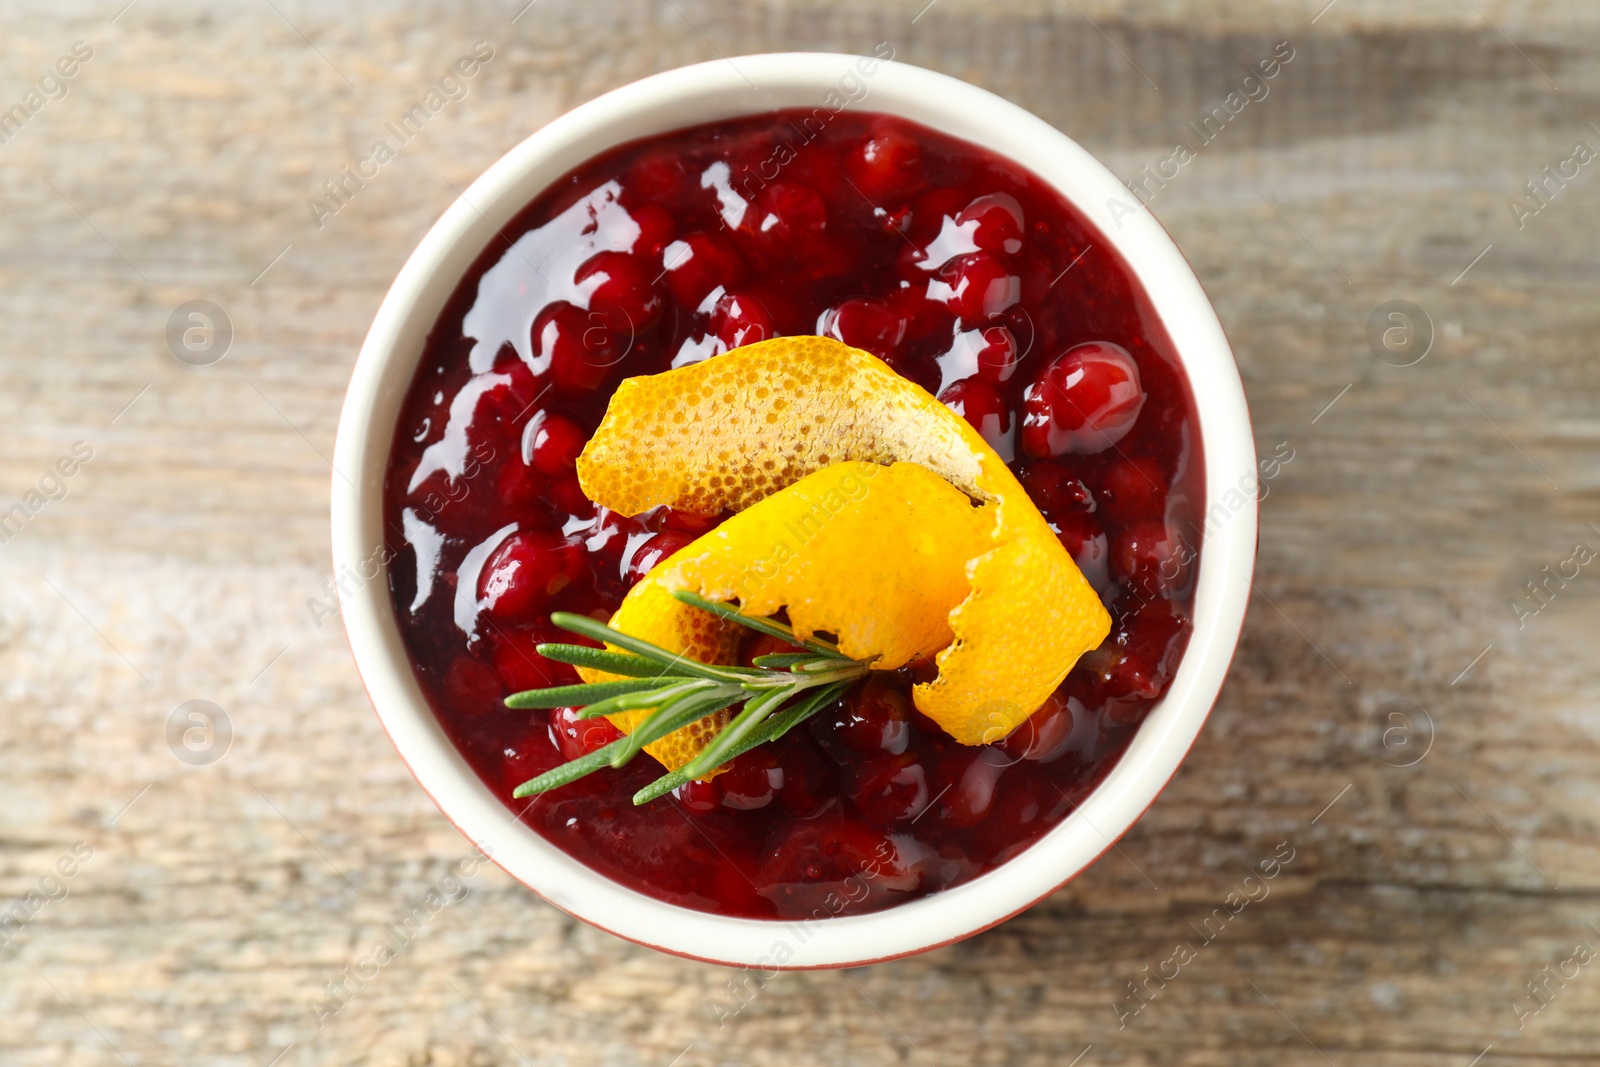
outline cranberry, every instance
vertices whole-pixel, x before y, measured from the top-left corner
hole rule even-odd
[[[1080,512],[1093,512],[1096,508],[1095,498],[1083,483],[1073,476],[1060,464],[1050,460],[1035,460],[1018,469],[1017,477],[1037,507],[1048,517]]]
[[[852,347],[864,350],[885,359],[895,353],[906,333],[906,320],[887,304],[875,298],[854,298],[845,301],[824,312],[817,322],[817,334],[834,338]]]
[[[1101,480],[1099,494],[1107,513],[1122,523],[1138,519],[1154,519],[1162,517],[1165,511],[1168,481],[1156,461],[1144,458],[1120,459],[1111,466]]]
[[[956,382],[945,389],[938,399],[960,415],[1004,456],[1010,451],[1009,437],[1013,423],[1011,410],[994,387],[976,377],[971,377]]]
[[[676,300],[685,308],[694,309],[716,288],[734,286],[743,277],[743,264],[737,253],[723,241],[703,232],[695,232],[669,244],[661,252],[667,286]]]
[[[609,570],[616,571],[631,537],[644,531],[644,527],[637,520],[605,508],[597,508],[593,522],[582,532],[586,549],[590,555],[604,562]]]
[[[547,475],[558,475],[573,472],[577,458],[587,443],[588,435],[573,421],[557,414],[542,411],[535,414],[524,436],[524,458],[535,470]]]
[[[1164,522],[1157,520],[1140,520],[1125,527],[1117,534],[1112,559],[1114,570],[1130,587],[1146,596],[1169,595],[1184,588],[1188,580],[1192,550],[1178,539]]]
[[[848,161],[849,175],[862,194],[872,200],[902,193],[920,178],[922,152],[920,144],[903,132],[885,123],[863,141]]]
[[[725,293],[712,308],[709,319],[709,332],[729,350],[755,343],[777,336],[771,315],[761,302],[750,296],[736,293]]]
[[[585,494],[575,472],[550,478],[546,495],[561,515],[589,518],[595,514],[595,507]]]
[[[944,304],[930,301],[926,296],[927,284],[897,289],[885,299],[889,310],[903,322],[903,339],[910,344],[942,342],[950,340],[955,330],[955,317]]]
[[[695,814],[706,814],[718,809],[722,803],[721,791],[717,779],[707,780],[691,780],[677,787],[672,793],[682,808]]]
[[[547,359],[551,380],[557,388],[572,393],[593,392],[607,377],[611,369],[625,357],[632,339],[628,333],[619,335],[599,312],[589,312],[568,304],[557,304],[547,308],[536,318],[532,331],[534,345],[541,358]]]
[[[834,771],[819,753],[815,745],[802,734],[791,734],[778,744],[779,768],[783,774],[782,785],[777,798],[784,809],[800,815],[810,814],[818,810],[836,794],[838,784]]]
[[[815,246],[827,225],[827,210],[823,199],[814,189],[776,181],[766,186],[757,194],[751,207],[746,212],[739,231],[764,261],[787,260]]]
[[[552,739],[567,760],[575,759],[593,752],[623,737],[623,732],[603,717],[585,720],[577,717],[578,709],[570,707],[560,707],[550,711],[549,732]]]
[[[945,826],[968,827],[977,824],[988,813],[996,784],[1004,770],[1017,761],[1002,750],[989,746],[969,747],[961,746],[949,751],[940,764],[933,785],[934,790],[940,796],[938,818]]]
[[[1059,456],[1069,452],[1084,454],[1099,452],[1121,440],[1132,428],[1145,402],[1137,366],[1128,351],[1115,343],[1093,342],[1076,346],[1047,365],[1025,392],[1026,415],[1022,427],[1022,447],[1031,456]]]
[[[753,810],[765,807],[771,803],[778,791],[784,787],[785,775],[774,754],[766,746],[746,752],[729,763],[726,770],[716,778],[721,791],[721,805],[738,810]]]
[[[877,910],[890,902],[881,895],[897,896],[917,889],[922,876],[903,861],[899,850],[889,836],[850,816],[835,802],[814,817],[787,820],[774,826],[757,872],[788,915],[825,917],[855,910]]]
[[[511,534],[489,557],[479,577],[478,597],[486,614],[495,619],[513,619],[526,616],[544,605],[550,597],[575,581],[583,566],[581,546],[551,531],[532,529]]]
[[[592,315],[598,315],[611,330],[624,337],[632,337],[653,325],[661,312],[661,301],[640,259],[630,254],[615,251],[598,253],[583,264],[575,274],[575,281],[579,286],[595,283],[589,297],[588,309]]]
[[[1023,209],[1015,197],[1002,193],[978,197],[962,210],[955,220],[960,224],[975,224],[972,228],[972,241],[979,249],[996,253],[1016,253],[1022,248]]]
[[[911,737],[907,702],[902,690],[889,678],[875,672],[867,681],[849,694],[828,723],[826,737],[831,747],[841,746],[847,760],[850,753],[867,754],[882,752],[897,754],[905,752]]]
[[[980,332],[984,344],[977,352],[978,376],[991,385],[999,385],[1009,380],[1013,376],[1019,359],[1016,341],[1010,330],[1003,326],[991,326]]]
[[[859,811],[872,823],[884,826],[919,816],[932,797],[925,769],[914,753],[907,752],[897,755],[882,753],[867,757],[857,765],[851,799]]]
[[[500,500],[513,507],[523,507],[536,501],[544,491],[546,483],[544,478],[530,466],[516,459],[502,466],[496,485],[496,490]]]
[[[1169,601],[1155,600],[1147,603],[1124,619],[1115,629],[1109,648],[1101,646],[1109,655],[1097,668],[1103,694],[1108,697],[1152,700],[1164,690],[1176,668],[1190,624],[1188,619],[1174,610]],[[1129,705],[1112,706],[1111,716],[1114,721],[1127,721]]]
[[[660,562],[695,540],[691,535],[674,531],[664,531],[654,535],[639,545],[627,563],[624,581],[630,585],[635,584]]]
[[[992,254],[981,251],[957,258],[940,271],[940,278],[930,282],[927,291],[929,300],[942,300],[962,321],[975,322],[998,315],[1020,299],[1020,278],[1014,275]]]
[[[554,626],[544,625],[527,630],[497,630],[491,633],[491,658],[494,669],[505,689],[511,693],[577,683],[581,680],[573,666],[548,659],[537,651],[537,646],[544,643],[591,644],[595,643]]]
[[[634,255],[648,262],[658,262],[663,248],[670,242],[676,230],[676,226],[671,214],[657,204],[648,203],[632,210],[630,214],[640,229],[640,234],[635,239],[631,249]]]
[[[491,373],[510,380],[490,388],[481,395],[474,413],[473,428],[481,433],[488,423],[494,422],[507,429],[514,427],[529,411],[539,394],[539,387],[533,373],[525,362],[507,346]]]
[[[1058,691],[1050,695],[1042,706],[1037,710],[1007,738],[1002,748],[1012,759],[1051,762],[1065,752],[1078,719],[1087,715],[1082,705]]]

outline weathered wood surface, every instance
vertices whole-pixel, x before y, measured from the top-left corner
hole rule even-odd
[[[0,14],[0,107],[9,108],[79,39],[95,54],[0,152],[0,511],[21,500],[78,440],[94,455],[0,552],[0,900],[26,902],[58,861],[75,870],[0,952],[0,1061],[7,1064],[378,1065],[819,1063],[1467,1066],[1600,1063],[1600,964],[1565,964],[1580,943],[1600,951],[1599,561],[1520,621],[1509,604],[1583,542],[1598,548],[1597,174],[1589,163],[1520,229],[1506,201],[1581,143],[1600,149],[1600,9],[1584,1],[1387,3],[1313,0],[1144,4],[1114,0],[760,5],[538,1],[513,22],[523,1],[191,4],[14,0]],[[467,850],[414,785],[371,715],[337,626],[315,627],[305,607],[326,573],[328,456],[345,380],[370,316],[403,258],[460,187],[528,131],[605,88],[679,63],[783,47],[865,50],[885,39],[904,58],[990,86],[1079,138],[1127,178],[1154,164],[1281,39],[1296,57],[1151,203],[1200,273],[1236,346],[1262,450],[1295,450],[1264,504],[1257,595],[1235,669],[1208,727],[1171,787],[1112,855],[1047,902],[984,936],[908,961],[853,972],[782,975],[718,1024],[732,971],[666,958],[573,923],[488,869],[320,1030],[307,1007]],[[339,214],[313,227],[304,202],[480,38],[497,49],[485,72]],[[1424,361],[1402,369],[1375,360],[1365,338],[1368,315],[1391,298],[1425,307],[1436,336]],[[237,336],[215,366],[180,365],[163,339],[169,314],[190,298],[224,306]],[[167,746],[168,715],[195,698],[223,707],[236,736],[218,763],[187,766]],[[1281,841],[1295,854],[1270,891],[1205,944],[1197,928]],[[1402,699],[1432,718],[1432,748],[1398,745],[1373,748],[1368,727]],[[1163,965],[1181,941],[1200,946],[1180,973],[1119,1029],[1128,983]]]

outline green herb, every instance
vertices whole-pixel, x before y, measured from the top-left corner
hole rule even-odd
[[[758,657],[752,667],[705,664],[624,633],[585,616],[553,612],[551,622],[571,632],[604,642],[622,651],[551,642],[537,647],[545,658],[623,676],[617,680],[530,690],[507,697],[506,706],[515,709],[579,707],[583,719],[642,709],[653,709],[631,734],[520,785],[512,794],[519,798],[558,788],[601,768],[623,766],[647,745],[698,720],[742,703],[743,707],[703,750],[677,771],[669,772],[633,796],[635,806],[657,799],[688,781],[702,777],[749,750],[778,738],[833,703],[870,669],[867,663],[845,656],[834,644],[814,637],[801,639],[782,621],[741,614],[737,609],[682,590],[674,594],[680,601],[766,635],[776,637],[808,650],[801,653],[779,653]]]

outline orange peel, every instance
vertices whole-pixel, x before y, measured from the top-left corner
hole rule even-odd
[[[660,564],[629,595],[611,621],[615,628],[710,662],[732,662],[739,639],[732,627],[672,598],[672,589],[685,588],[762,615],[786,606],[797,631],[837,634],[846,653],[889,669],[910,645],[925,653],[936,637],[938,676],[913,690],[916,707],[962,744],[994,743],[1008,734],[1044,702],[1083,653],[1102,643],[1111,622],[1097,595],[1000,457],[964,419],[872,355],[822,337],[789,337],[760,342],[690,366],[623,381],[577,464],[580,483],[592,501],[630,516],[660,505],[708,513],[727,508],[740,513]],[[815,558],[781,571],[782,579],[749,584],[753,555],[815,503],[807,479],[844,467],[833,479],[861,477],[865,464],[880,466],[860,507],[840,509],[805,547]],[[923,532],[943,530],[911,512],[918,505],[938,513],[954,532],[936,553],[941,584],[958,564],[963,580],[921,595],[902,560]],[[680,766],[722,726],[714,717],[648,747],[668,767]],[[953,487],[963,499],[972,538],[933,501]],[[915,491],[900,525],[875,511],[900,498],[899,490]],[[915,620],[916,636],[870,622],[874,614]],[[939,477],[941,488],[903,470],[913,464]],[[847,595],[870,582],[882,601]],[[743,570],[746,586],[728,582],[730,567]],[[732,526],[720,549],[709,545]],[[826,531],[843,518],[837,537]]]

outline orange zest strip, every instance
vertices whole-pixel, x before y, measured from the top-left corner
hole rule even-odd
[[[1001,458],[961,417],[869,354],[819,336],[767,340],[688,367],[623,381],[578,463],[579,480],[591,500],[628,515],[662,505],[708,513],[729,508],[741,513],[662,563],[626,599],[611,625],[673,649],[727,663],[736,653],[726,623],[678,621],[678,612],[702,614],[671,599],[664,572],[710,599],[735,600],[750,614],[768,614],[785,605],[798,629],[797,605],[807,626],[862,642],[842,649],[885,668],[910,646],[924,650],[935,629],[924,622],[902,635],[872,620],[875,613],[897,619],[937,610],[932,601],[954,594],[942,586],[922,600],[902,585],[895,557],[913,554],[924,532],[945,540],[931,556],[950,556],[964,573],[960,595],[939,615],[938,678],[914,687],[915,705],[962,744],[997,742],[1040,706],[1082,654],[1105,640],[1111,621],[1097,596]],[[769,584],[744,589],[729,580],[729,565],[745,576],[785,523],[817,506],[809,488],[802,503],[777,503],[750,523],[750,534],[737,529],[713,564],[705,545],[766,502],[843,463],[834,492],[848,475],[869,485],[861,508],[844,508],[819,523],[805,559]],[[964,495],[975,535],[968,541],[908,510],[900,526],[872,514],[877,486],[894,486],[926,496],[910,502],[942,513],[938,489],[896,469],[914,463]],[[712,734],[724,721],[715,716],[699,725]],[[860,463],[887,468],[868,479]],[[851,582],[865,595],[852,601]]]

